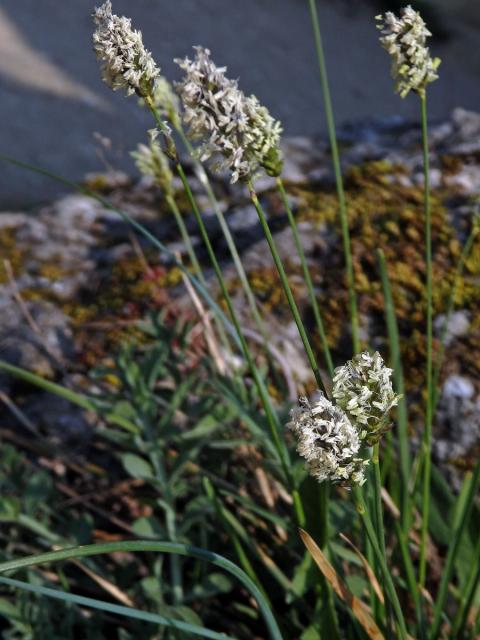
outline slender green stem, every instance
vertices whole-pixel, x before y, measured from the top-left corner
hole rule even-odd
[[[405,570],[405,574],[408,588],[413,599],[415,608],[417,624],[420,625],[422,620],[422,616],[421,603],[417,580],[416,579],[415,571],[408,545],[408,532],[406,535],[398,522],[396,522],[395,527],[397,539]]]
[[[181,235],[183,241],[187,250],[188,256],[196,274],[203,286],[206,286],[206,281],[197,257],[192,243],[181,214],[172,195],[166,194],[166,200],[173,214]]]
[[[284,640],[271,611],[257,586],[252,581],[240,568],[226,558],[212,552],[192,546],[166,542],[144,541],[126,541],[87,545],[21,558],[0,564],[0,573],[12,571],[41,564],[90,556],[110,554],[117,552],[133,553],[138,552],[168,553],[197,558],[211,563],[225,570],[237,578],[252,595],[258,604],[272,640]]]
[[[252,201],[256,209],[276,267],[280,278],[283,289],[288,301],[289,306],[298,329],[308,360],[313,372],[318,387],[327,395],[327,394],[315,356],[312,349],[302,320],[289,283],[285,270],[262,207],[254,190],[252,183],[248,181],[248,187],[250,191]]]
[[[381,492],[382,486],[380,466],[380,446],[377,442],[373,447],[373,454],[371,459],[373,467],[374,473],[373,491],[374,495],[374,504],[376,528],[378,532],[378,539],[381,552],[386,564],[388,565],[388,561],[386,547],[384,522],[382,500]],[[387,620],[386,626],[387,630],[387,635],[390,636],[391,628],[391,612],[389,602],[387,602],[385,607]]]
[[[282,180],[279,176],[276,181],[287,215],[294,239],[295,244],[302,268],[309,295],[311,305],[322,344],[325,361],[326,366],[330,377],[333,377],[333,363],[323,321],[315,293],[312,279],[303,248],[297,225]]]
[[[389,339],[391,365],[393,370],[393,376],[396,390],[400,397],[397,412],[400,471],[402,477],[401,488],[401,514],[403,531],[407,534],[410,524],[410,495],[408,490],[410,479],[410,458],[408,428],[408,414],[405,389],[403,369],[400,350],[400,339],[393,298],[384,252],[378,249],[377,254],[379,263],[384,299],[387,328]]]
[[[296,248],[301,264],[319,334],[321,339],[326,366],[330,377],[333,377],[333,363],[320,311],[316,297],[310,272],[296,222],[282,180],[279,176],[276,181],[287,215],[292,232]],[[329,536],[329,499],[330,489],[327,483],[322,483],[319,488],[320,542],[322,549],[327,545]],[[331,620],[335,620],[333,596],[330,585],[325,582],[325,586],[327,593],[328,601],[327,605],[330,609]]]
[[[294,485],[289,462],[287,449],[279,436],[277,424],[263,380],[262,380],[242,331],[239,321],[219,264],[209,238],[204,222],[192,193],[182,166],[178,163],[176,168],[180,177],[191,206],[216,275],[233,324],[239,340],[243,354],[251,372],[258,390],[261,401],[265,411],[273,440],[280,458],[285,477],[291,487],[298,522],[304,522],[305,517],[299,494]]]
[[[257,387],[262,404],[265,410],[272,437],[281,462],[285,477],[291,488],[295,511],[299,525],[305,522],[305,514],[299,493],[295,487],[289,464],[288,452],[284,443],[279,436],[277,422],[267,391],[256,366],[249,348],[244,336],[219,264],[209,238],[206,228],[182,166],[177,160],[176,169],[182,182],[185,192],[190,203],[218,281],[242,350]],[[149,107],[157,124],[162,131],[166,131],[166,127],[154,105],[152,100],[146,99],[146,103]]]
[[[406,625],[402,610],[388,566],[386,558],[382,551],[378,538],[379,534],[376,532],[368,512],[366,508],[361,489],[358,487],[353,487],[353,497],[357,511],[361,517],[368,537],[372,546],[374,553],[382,571],[388,596],[391,603],[397,619],[399,638],[406,640],[407,636],[407,632]]]
[[[331,150],[333,167],[339,204],[340,215],[345,261],[346,265],[352,336],[354,354],[361,350],[358,324],[358,314],[354,275],[348,218],[338,145],[337,140],[335,122],[324,52],[318,14],[315,0],[309,0],[310,12],[314,35],[316,51],[318,60],[323,99]]]
[[[422,499],[422,517],[419,566],[419,582],[422,588],[425,584],[427,560],[426,556],[430,509],[432,428],[433,414],[433,354],[432,347],[433,325],[432,290],[433,279],[432,252],[430,190],[429,157],[427,114],[427,103],[426,94],[422,94],[421,100],[422,139],[424,170],[424,201],[425,235],[426,285],[426,305],[427,309],[426,332],[426,376],[427,394],[424,435],[422,444],[424,461]]]
[[[189,258],[196,274],[203,287],[207,288],[206,280],[202,269],[194,249],[193,244],[189,235],[181,214],[172,195],[166,194],[166,200],[174,216],[183,241],[186,247]],[[228,352],[232,352],[224,327],[220,320],[216,316],[214,318],[219,336],[224,346]]]
[[[246,297],[253,317],[260,333],[266,344],[269,340],[268,333],[259,311],[257,303],[244,268],[233,237],[212,188],[208,175],[200,162],[194,160],[195,171],[207,194],[209,200],[214,211],[224,236]],[[182,127],[177,126],[176,130],[185,147],[193,158],[193,149]]]
[[[439,631],[447,597],[450,581],[454,568],[455,561],[458,553],[462,537],[470,517],[479,484],[480,476],[480,461],[478,461],[473,474],[469,474],[465,481],[458,499],[458,504],[453,525],[453,529],[445,563],[443,567],[442,576],[435,604],[433,621],[429,635],[429,640],[435,640],[438,636]]]

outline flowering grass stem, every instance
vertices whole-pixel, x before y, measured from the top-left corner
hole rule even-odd
[[[235,242],[213,190],[207,174],[201,163],[194,159],[194,165],[197,176],[204,188],[208,198],[217,218],[231,255],[253,317],[260,333],[265,343],[268,343],[268,333],[259,311],[257,303],[249,282],[239,254]],[[180,125],[176,130],[183,144],[192,158],[193,156],[193,148],[182,127]]]
[[[384,522],[381,491],[382,487],[382,483],[380,467],[380,445],[378,441],[373,447],[372,457],[371,458],[373,469],[374,482],[373,483],[374,506],[375,512],[375,523],[378,534],[378,538],[381,552],[386,562],[388,564],[387,557]],[[388,601],[385,606],[386,616],[387,637],[390,637],[391,627],[391,611],[390,604]]]
[[[323,321],[315,293],[312,279],[299,233],[298,229],[282,180],[279,176],[276,181],[287,215],[294,239],[295,244],[302,268],[314,316],[321,341],[327,370],[330,377],[333,377],[333,372],[334,368]]]
[[[173,197],[167,194],[166,196],[166,201],[170,208],[173,214],[181,235],[183,241],[185,245],[190,261],[195,273],[203,286],[206,286],[206,281],[197,257],[187,229],[177,205]]]
[[[431,223],[430,181],[426,91],[420,95],[421,105],[422,137],[424,173],[424,202],[425,236],[426,286],[426,305],[427,309],[426,326],[426,379],[427,393],[425,419],[425,426],[422,445],[423,469],[422,504],[422,518],[420,544],[419,571],[419,582],[421,587],[425,587],[427,559],[426,555],[430,511],[432,430],[434,397],[433,388],[433,352],[432,348],[433,332],[433,315],[432,294],[433,276],[432,253]]]
[[[360,349],[357,296],[355,290],[355,282],[350,237],[347,208],[337,139],[335,122],[322,39],[318,14],[315,0],[309,0],[309,5],[319,69],[324,106],[330,145],[338,199],[344,252],[347,275],[349,302],[353,348],[353,353],[358,353]]]
[[[296,303],[281,259],[275,242],[262,207],[256,194],[252,183],[248,182],[251,198],[259,217],[260,222],[272,255],[276,267],[281,281],[282,287],[287,298],[289,306],[296,324],[310,365],[318,387],[327,395],[320,371]]]
[[[385,555],[382,551],[382,547],[379,540],[380,532],[376,531],[373,524],[365,504],[362,491],[360,487],[354,486],[352,490],[355,506],[362,520],[365,530],[374,552],[374,554],[381,569],[384,578],[387,595],[390,601],[397,620],[398,639],[406,640],[408,635],[405,620],[391,574],[388,568],[387,560]]]
[[[166,193],[165,196],[166,200],[173,214],[180,232],[183,241],[187,250],[190,261],[195,273],[203,287],[207,289],[207,285],[203,271],[197,257],[189,234],[177,205],[172,195]],[[224,328],[220,320],[216,316],[214,318],[219,336],[227,352],[233,352]]]
[[[291,490],[297,519],[299,524],[305,521],[305,515],[300,496],[293,483],[287,449],[279,437],[277,422],[265,385],[256,366],[252,355],[242,331],[241,326],[219,264],[209,238],[204,222],[190,188],[188,181],[181,164],[177,162],[176,169],[184,187],[187,197],[190,203],[204,242],[218,281],[233,324],[239,340],[243,354],[255,381],[262,404],[265,410],[272,437],[281,462],[284,473]]]

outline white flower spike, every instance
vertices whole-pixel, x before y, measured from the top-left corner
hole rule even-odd
[[[102,63],[102,76],[104,80],[113,90],[122,89],[129,95],[136,94],[142,97],[151,96],[153,91],[155,80],[159,75],[160,71],[150,53],[144,46],[141,32],[133,29],[131,25],[131,20],[125,17],[120,17],[112,13],[112,3],[108,0],[102,6],[95,9],[93,18],[96,28],[93,37],[94,50],[97,57]]]
[[[168,158],[157,139],[159,131],[154,129],[149,131],[150,140],[148,146],[144,144],[139,144],[136,151],[131,153],[138,169],[142,175],[152,176],[166,195],[173,195],[173,176]]]
[[[427,85],[438,78],[437,70],[441,62],[440,58],[432,58],[426,43],[427,38],[432,35],[418,12],[414,11],[410,5],[401,10],[400,18],[389,12],[375,18],[381,22],[377,26],[383,35],[379,38],[383,46],[392,57],[392,76],[395,81],[396,92],[403,98],[412,90],[423,96]]]
[[[306,459],[310,474],[321,482],[328,481],[334,483],[339,483],[346,486],[361,485],[365,482],[365,468],[368,462],[359,456],[361,442],[358,432],[343,411],[331,403],[321,392],[313,405],[304,397],[299,399],[299,407],[291,412],[292,421],[288,425],[298,439],[297,452]]]
[[[272,118],[267,109],[260,104],[255,96],[246,96],[238,87],[237,81],[225,77],[226,67],[218,67],[210,60],[210,51],[197,45],[195,59],[174,60],[186,73],[182,82],[177,84],[177,89],[183,102],[185,123],[189,126],[189,137],[202,143],[198,151],[198,156],[203,161],[220,154],[224,159],[214,165],[214,170],[230,170],[232,184],[238,180],[247,181],[252,179],[263,169],[270,176],[279,176],[282,169],[281,153],[279,148],[280,136],[282,129],[280,123]]]
[[[388,430],[388,415],[391,409],[398,404],[399,396],[393,391],[391,380],[392,369],[385,367],[383,360],[377,351],[372,355],[365,351],[357,355],[343,366],[336,368],[334,373],[332,395],[340,408],[344,411],[359,430],[361,439],[365,439],[368,444],[373,444],[379,440],[384,432]]]

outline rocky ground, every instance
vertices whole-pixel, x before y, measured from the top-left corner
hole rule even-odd
[[[134,332],[135,323],[150,309],[175,309],[175,313],[192,315],[192,303],[172,258],[158,252],[115,213],[88,196],[72,193],[52,203],[29,212],[3,211],[0,215],[0,250],[3,260],[0,270],[0,351],[3,359],[66,385],[87,388],[89,369],[107,359]],[[356,282],[359,297],[363,340],[388,355],[382,295],[374,249],[382,246],[387,258],[401,335],[412,431],[421,424],[424,351],[422,164],[419,127],[401,119],[368,122],[342,129],[340,135],[351,224]],[[296,137],[285,140],[286,167],[284,176],[312,271],[335,360],[340,363],[349,357],[347,299],[335,193],[327,144],[323,138]],[[457,261],[480,205],[480,115],[457,108],[450,119],[431,129],[436,350]],[[464,468],[477,456],[480,439],[480,287],[480,247],[475,243],[457,290],[455,310],[446,332],[446,356],[441,379],[441,395],[435,426],[435,457]],[[214,178],[214,187],[242,255],[252,286],[271,327],[272,343],[289,362],[297,387],[311,388],[311,380],[253,208],[243,187],[229,185],[227,180]],[[176,254],[187,260],[174,223],[157,188],[146,180],[136,181],[119,172],[87,176],[85,183],[141,222]],[[21,411],[21,422],[76,439],[91,428],[83,413],[45,393],[27,392],[3,374],[0,385],[5,421],[13,422],[16,406]],[[285,214],[271,179],[261,179],[257,186],[308,323],[311,315]],[[192,174],[192,184],[245,325],[253,331],[222,234],[200,185]],[[213,293],[217,290],[192,217],[180,188],[176,197],[202,261]]]

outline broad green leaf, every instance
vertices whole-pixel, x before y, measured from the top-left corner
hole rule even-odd
[[[124,469],[131,477],[139,479],[150,479],[154,478],[154,472],[149,462],[137,455],[129,453],[125,453],[120,456]]]

